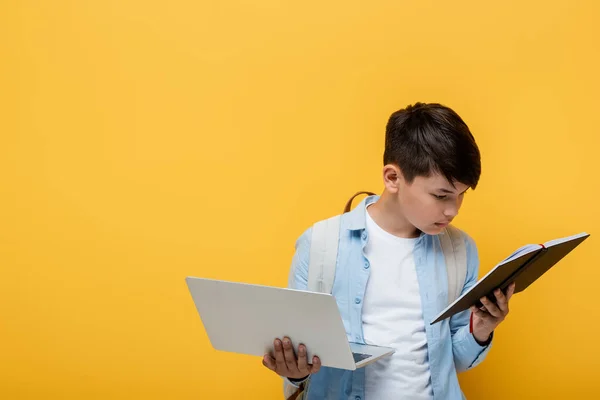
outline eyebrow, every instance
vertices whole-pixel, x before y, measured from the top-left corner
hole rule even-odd
[[[454,194],[454,192],[450,190],[443,188],[439,188],[438,190],[445,193],[450,194]],[[459,194],[464,194],[469,188],[466,189],[466,190]]]

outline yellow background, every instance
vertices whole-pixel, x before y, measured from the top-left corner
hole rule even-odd
[[[593,236],[540,281],[514,299],[509,319],[498,329],[493,350],[483,365],[460,377],[464,391],[470,399],[589,399],[597,395],[600,348],[597,344],[599,259],[593,235],[600,225],[598,210],[600,51],[599,4],[593,1],[465,2],[410,1],[144,1],[2,1],[0,13],[0,399],[230,399],[245,393],[248,399],[280,399],[280,380],[263,368],[258,358],[216,352],[211,348],[183,280],[188,275],[284,286],[296,238],[314,221],[338,213],[349,196],[358,189],[380,191],[384,127],[390,113],[414,101],[439,101],[454,108],[468,122],[482,150],[483,172],[480,187],[468,195],[457,225],[468,231],[480,245],[481,275],[519,246],[586,231]]]

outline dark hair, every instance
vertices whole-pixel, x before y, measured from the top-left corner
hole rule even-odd
[[[417,176],[429,177],[433,173],[439,173],[447,178],[453,186],[456,181],[469,186],[474,189],[477,185],[481,172],[480,153],[474,138],[466,124],[456,112],[449,108],[435,103],[428,104],[416,103],[393,113],[389,118],[386,128],[384,159],[384,165],[395,164],[401,169],[404,178],[410,185]]]

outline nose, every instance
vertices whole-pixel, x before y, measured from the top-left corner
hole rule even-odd
[[[459,199],[458,201],[449,203],[445,209],[444,212],[444,216],[450,220],[454,218],[458,213],[461,203]]]

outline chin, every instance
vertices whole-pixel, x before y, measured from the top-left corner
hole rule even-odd
[[[434,225],[426,228],[419,228],[420,230],[426,234],[431,235],[437,235],[441,233],[444,229],[444,227],[439,227]]]

